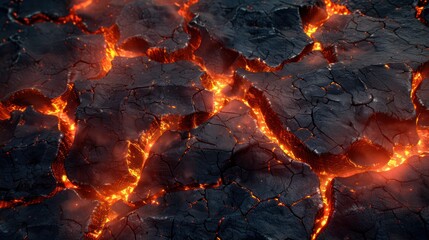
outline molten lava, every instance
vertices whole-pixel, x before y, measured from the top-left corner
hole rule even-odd
[[[102,64],[103,72],[102,76],[106,74],[111,70],[112,66],[112,62],[115,57],[118,56],[118,52],[116,46],[119,37],[118,35],[118,31],[115,25],[108,28],[103,28],[99,31],[104,35],[105,43],[105,59],[104,57]]]
[[[429,2],[428,0],[419,0],[415,8],[416,12],[416,18],[420,20],[421,22],[426,23],[422,16],[421,16],[424,9],[428,4]]]
[[[74,5],[73,6],[70,10],[71,13],[76,13],[78,10],[83,9],[87,7],[92,4],[93,4],[93,0],[85,0],[81,2]]]
[[[309,24],[304,28],[304,32],[310,37],[316,32],[319,27],[323,25],[323,23],[327,21],[328,19],[334,15],[348,15],[352,13],[344,6],[337,4],[331,2],[333,1],[329,0],[325,0],[326,11],[327,15],[326,19],[321,23],[317,25]]]
[[[315,222],[315,229],[312,234],[310,239],[314,240],[318,238],[317,237],[326,225],[329,219],[329,217],[331,213],[331,208],[330,197],[327,195],[331,192],[327,190],[330,188],[330,187],[332,180],[334,176],[330,176],[325,173],[321,173],[319,174],[320,178],[320,192],[322,197],[323,205],[323,211],[321,217],[317,218]]]
[[[332,1],[330,0],[325,0],[326,9],[327,15],[328,13],[328,18],[329,18],[334,15],[347,15],[351,13],[346,7],[339,4],[332,3]]]
[[[323,50],[322,46],[320,42],[315,42],[313,46],[312,51],[322,51]]]

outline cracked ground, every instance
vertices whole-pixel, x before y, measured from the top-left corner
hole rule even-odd
[[[216,240],[239,239],[429,239],[429,4],[426,0],[108,0],[0,0],[0,239],[211,239]]]

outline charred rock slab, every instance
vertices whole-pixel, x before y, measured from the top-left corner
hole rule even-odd
[[[2,1],[0,4],[0,38],[3,43],[14,33],[15,33],[20,29],[23,27],[16,22],[11,19],[10,13],[11,5],[15,2],[9,1]]]
[[[358,68],[366,66],[390,63],[407,63],[415,69],[429,58],[428,42],[429,36],[429,29],[415,18],[409,19],[397,18],[399,19],[382,19],[365,16],[356,13],[349,15],[333,15],[313,36],[319,41],[325,49],[331,49],[334,53],[334,57],[339,62]]]
[[[429,211],[429,189],[427,183],[429,180],[429,158],[426,156],[408,158],[407,163],[393,170],[384,173],[368,172],[356,175],[346,178],[335,178],[332,187],[332,204],[334,209],[332,213],[326,229],[320,235],[319,239],[426,239],[429,237],[428,233]]]
[[[14,208],[0,209],[0,238],[5,239],[59,239],[82,239],[88,227],[90,216],[97,204],[95,201],[81,199],[73,190],[66,190],[59,193],[55,196],[42,202],[33,205],[21,206]]]
[[[90,32],[94,32],[102,28],[108,28],[115,24],[116,19],[120,14],[125,5],[134,1],[130,0],[93,0],[87,6],[76,9],[76,13],[82,20],[86,27]],[[74,0],[74,4],[77,5],[83,2],[78,0]]]
[[[104,41],[102,35],[85,35],[75,26],[71,24],[60,25],[52,23],[41,23],[30,26],[27,26],[11,35],[8,40],[0,44],[0,66],[0,100],[3,101],[9,98],[15,93],[28,89],[36,90],[46,97],[50,98],[54,98],[59,96],[67,90],[67,83],[71,82],[77,79],[87,79],[94,78],[100,75],[102,69],[101,64],[105,55],[103,47]]]
[[[420,85],[418,85],[416,91],[415,95],[416,99],[413,100],[417,103],[416,104],[418,113],[418,125],[421,127],[429,127],[429,62],[428,62],[421,66],[419,73],[415,73],[419,75],[415,76],[416,79],[417,77],[416,81],[421,81]]]
[[[79,94],[80,104],[77,110],[78,131],[69,157],[66,161],[66,166],[69,178],[74,182],[99,188],[108,188],[112,190],[119,188],[131,180],[126,161],[128,151],[129,141],[138,141],[140,134],[159,127],[164,117],[174,117],[176,126],[180,128],[188,124],[192,125],[193,121],[198,122],[200,118],[205,118],[213,109],[213,103],[212,94],[203,88],[201,81],[205,75],[198,67],[189,62],[182,61],[171,64],[162,64],[151,61],[145,57],[132,59],[122,58],[115,59],[112,69],[107,76],[97,81],[82,81],[76,83],[76,90]]]
[[[120,34],[119,40],[118,44],[124,49],[138,53],[146,53],[156,59],[162,61],[162,54],[172,55],[173,53],[180,54],[179,51],[184,51],[189,45],[190,35],[184,31],[184,19],[178,13],[179,7],[167,1],[152,0],[150,1],[136,1],[125,6],[116,21]],[[161,51],[158,53],[155,51]]]
[[[285,61],[295,58],[299,55],[312,43],[312,39],[305,34],[300,13],[300,8],[309,7],[323,7],[323,2],[318,0],[310,1],[265,1],[243,0],[237,1],[217,0],[215,1],[200,1],[191,7],[191,11],[195,16],[191,23],[191,25],[197,28],[201,33],[204,45],[197,51],[197,55],[201,56],[215,71],[220,72],[227,70],[228,66],[228,62],[233,61],[239,54],[243,56],[248,60],[258,61],[262,62],[270,67],[276,67],[280,65]],[[223,48],[226,48],[233,52],[224,51]]]
[[[351,167],[355,164],[364,167],[381,166],[388,161],[394,144],[416,144],[415,120],[416,114],[410,97],[412,73],[409,67],[403,64],[372,65],[355,70],[341,64],[335,64],[328,67],[304,73],[292,74],[300,71],[298,63],[292,64],[284,71],[273,73],[260,73],[238,72],[238,83],[244,78],[253,85],[247,92],[246,97],[252,106],[260,107],[266,118],[268,125],[278,137],[288,145],[297,156],[307,160],[314,168],[325,171],[332,171],[338,173]],[[323,65],[317,57],[313,57],[306,62],[314,61],[313,66]],[[308,68],[313,67],[308,63]]]
[[[415,17],[416,12],[415,10],[416,0],[383,0],[379,1],[363,0],[333,0],[332,2],[345,6],[351,11],[357,10],[363,14],[367,16],[379,18],[383,18],[387,17],[392,18],[406,18],[411,19]]]
[[[321,206],[321,199],[318,188],[318,179],[308,165],[292,160],[257,129],[255,120],[251,116],[250,109],[238,101],[232,101],[220,112],[198,127],[189,131],[167,131],[155,142],[142,174],[139,184],[131,198],[139,208],[111,223],[104,231],[103,238],[162,238],[185,239],[192,238],[211,239],[217,236],[223,239],[281,239],[294,238],[309,239],[315,217]],[[163,194],[154,200],[157,204],[145,205],[146,198],[157,195],[158,192]]]
[[[429,6],[425,6],[422,12],[422,16],[426,24],[428,24],[429,22]]]
[[[31,108],[27,108],[24,112],[15,111],[9,120],[0,121],[0,200],[6,201],[19,200],[24,200],[49,194],[55,189],[56,183],[51,166],[56,159],[60,155],[61,145],[63,135],[58,129],[58,120],[56,117],[44,115],[36,112]]]
[[[42,0],[38,1],[26,0],[19,1],[15,0],[11,0],[9,4],[9,8],[10,7],[14,13],[15,17],[22,18],[29,18],[35,15],[40,14],[53,18],[57,18],[67,16],[71,7],[72,7],[71,0]]]

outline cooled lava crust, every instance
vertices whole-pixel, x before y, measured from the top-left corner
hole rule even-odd
[[[429,239],[429,8],[427,0],[81,0],[2,0],[0,4],[0,239],[218,239]]]

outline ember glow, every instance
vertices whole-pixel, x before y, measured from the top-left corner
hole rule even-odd
[[[93,0],[85,0],[78,3],[74,4],[72,8],[71,7],[70,12],[75,13],[77,13],[75,12],[81,9],[83,9],[87,7],[93,3]]]
[[[326,10],[327,16],[325,20],[323,21],[325,22],[331,17],[334,15],[348,15],[352,13],[344,6],[339,4],[332,3],[332,1],[330,0],[325,0]],[[317,25],[309,24],[304,28],[305,33],[310,37],[312,37],[312,36],[323,23]]]
[[[416,18],[420,20],[421,22],[426,23],[427,20],[424,20],[424,18],[422,16],[423,11],[428,4],[429,2],[428,0],[419,0],[415,8],[416,12]]]
[[[117,31],[115,26],[113,26],[109,28],[101,28],[101,33],[102,31],[105,41],[105,57],[102,62],[103,74],[107,74],[110,70],[112,67],[112,62],[117,55],[118,57],[117,47],[116,49],[116,44],[118,36],[117,35]]]
[[[73,142],[75,136],[76,126],[74,119],[71,119],[65,112],[66,106],[67,108],[68,103],[66,99],[64,99],[72,90],[73,86],[70,84],[65,94],[56,98],[53,99],[50,106],[46,109],[40,109],[41,113],[58,117],[59,121],[59,129],[66,133],[71,142]],[[64,128],[66,129],[61,129]]]
[[[332,16],[333,15],[346,15],[350,14],[350,11],[345,6],[338,4],[333,3],[331,0],[325,0],[326,9],[327,15],[328,13],[328,18]]]
[[[277,239],[353,239],[364,223],[357,221],[353,227],[341,222],[358,210],[377,219],[390,218],[377,209],[371,194],[401,194],[400,208],[409,209],[411,204],[428,206],[427,200],[412,197],[391,182],[402,181],[409,191],[429,191],[423,183],[428,175],[429,123],[429,83],[429,51],[423,39],[429,36],[429,29],[423,19],[427,1],[420,1],[415,5],[394,6],[386,1],[383,6],[373,5],[376,14],[357,1],[300,1],[288,4],[283,1],[271,1],[261,4],[256,1],[232,2],[227,0],[151,1],[76,0],[59,3],[49,0],[40,7],[23,0],[0,4],[7,14],[2,18],[1,71],[5,77],[0,82],[0,168],[4,169],[0,179],[0,217],[12,220],[7,223],[0,221],[0,238],[38,238],[21,227],[55,228],[53,239],[68,237],[90,239],[152,239],[160,238],[243,239],[255,237]],[[43,212],[49,220],[45,226],[39,215],[27,216],[29,212]],[[65,222],[64,217],[83,228],[77,232]],[[408,233],[422,230],[417,227],[394,235],[406,238]],[[392,232],[391,227],[379,223],[380,232]],[[411,221],[408,216],[397,214],[395,221]],[[420,226],[422,219],[416,218],[411,226]],[[404,14],[390,17],[390,10]],[[411,10],[416,12],[412,19],[406,18]],[[406,174],[412,176],[409,181],[402,180]]]

